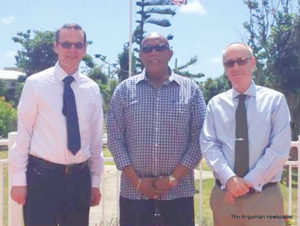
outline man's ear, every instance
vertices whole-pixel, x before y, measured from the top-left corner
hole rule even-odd
[[[172,58],[173,54],[173,50],[169,50],[168,54],[169,52],[169,60]]]
[[[57,52],[58,44],[56,41],[55,42],[54,40],[53,47],[56,54],[59,53]]]
[[[251,59],[252,71],[255,69],[256,63],[256,58],[254,57]]]

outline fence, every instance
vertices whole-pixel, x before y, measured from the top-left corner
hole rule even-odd
[[[113,196],[108,193],[108,189],[104,186],[105,182],[105,177],[102,179],[104,180],[101,186],[102,200],[100,206],[96,208],[91,208],[91,214],[97,213],[101,220],[96,219],[97,222],[108,222],[106,218],[108,216],[115,216],[117,219],[119,210],[118,206],[119,188],[119,174],[118,172],[113,175],[107,175],[107,179],[108,178],[112,179],[112,183],[114,183],[114,187]],[[22,211],[21,206],[12,201],[8,194],[8,226],[22,226]],[[293,203],[292,196],[292,168],[297,166],[297,178],[299,183],[300,173],[300,162],[298,156],[298,160],[288,161],[284,164],[288,167],[288,206],[288,215],[292,215],[292,207]],[[0,162],[0,226],[2,226],[3,219],[4,205],[4,187],[4,168],[9,165],[8,159],[2,159]],[[199,203],[199,212],[198,214],[199,218],[199,222],[202,222],[202,184],[203,172],[200,164],[200,170],[196,178],[200,178],[199,199],[197,200]],[[0,140],[0,146],[7,145],[10,151],[13,143],[14,143],[16,135],[16,131],[9,134],[8,139],[4,140]],[[297,222],[297,226],[300,226],[300,187],[297,183],[297,216],[296,218]],[[298,154],[300,149],[300,135],[297,141],[291,141],[291,147],[297,148]],[[106,200],[104,197],[107,195],[111,196],[113,205],[111,203],[109,208],[106,207]],[[111,158],[105,158],[105,162],[111,162],[114,160]],[[111,208],[113,213],[107,214],[106,211],[109,211]],[[9,176],[8,177],[8,184],[10,188]],[[110,167],[109,165],[105,165],[106,169]]]

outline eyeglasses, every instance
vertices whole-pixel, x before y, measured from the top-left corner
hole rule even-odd
[[[149,53],[153,51],[154,48],[157,52],[163,52],[161,51],[169,50],[169,46],[166,44],[158,44],[156,45],[142,45],[140,51],[141,49],[141,52],[145,53]]]
[[[224,61],[224,65],[226,68],[230,68],[234,67],[235,63],[236,63],[241,66],[244,65],[246,65],[250,59],[251,58],[247,58],[241,57],[242,58],[238,58],[235,60],[231,59],[225,62]]]
[[[69,42],[65,41],[67,42],[58,42],[63,48],[68,49],[72,48],[73,45],[75,49],[83,49],[85,47],[85,43],[80,43],[82,42],[73,43]]]

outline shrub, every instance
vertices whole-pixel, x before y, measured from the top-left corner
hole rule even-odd
[[[17,123],[17,110],[13,107],[11,103],[6,102],[4,97],[0,97],[0,136],[3,137],[7,137],[8,133],[12,131],[16,131]]]

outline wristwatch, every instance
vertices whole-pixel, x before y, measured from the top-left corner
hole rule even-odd
[[[169,176],[169,180],[171,187],[172,187],[176,186],[178,183],[177,179],[172,175]]]

